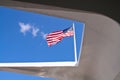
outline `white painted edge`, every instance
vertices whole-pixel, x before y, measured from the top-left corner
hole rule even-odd
[[[76,66],[77,63],[73,61],[74,62],[31,62],[27,63],[29,62],[19,63],[0,63],[0,67],[60,67],[64,66],[62,67],[69,66]]]
[[[75,62],[77,62],[77,55],[76,44],[76,40],[75,29],[74,22],[72,26],[73,27],[74,35],[74,52]]]
[[[83,42],[85,31],[85,23],[84,23],[82,35],[81,45],[79,46],[81,46],[80,49],[78,60],[76,66],[80,65],[79,64],[81,55]]]

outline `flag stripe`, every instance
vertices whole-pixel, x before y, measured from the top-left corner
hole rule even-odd
[[[63,38],[63,36],[61,34],[60,36],[52,37],[47,38],[47,40],[55,39],[59,38]]]
[[[54,32],[53,32],[47,35],[54,35],[62,33],[64,31],[56,31]]]
[[[48,46],[51,46],[59,42],[65,37],[73,36],[74,34],[72,27],[68,28],[64,30],[61,30],[50,33],[46,36],[46,38]]]
[[[69,36],[67,37],[74,35],[74,32],[73,31],[69,31],[63,35],[67,36],[65,37]]]

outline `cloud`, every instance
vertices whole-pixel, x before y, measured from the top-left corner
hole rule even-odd
[[[32,29],[32,34],[35,38],[36,37],[38,32],[39,32],[39,29],[34,27]]]
[[[25,24],[21,22],[19,22],[19,25],[21,29],[20,28],[20,32],[21,32],[25,35],[27,31],[30,31],[31,27],[31,25],[29,24]]]
[[[46,39],[47,34],[46,34],[43,32],[41,32],[41,37],[42,35],[43,39]]]
[[[36,27],[29,24],[26,24],[22,22],[19,22],[20,30],[20,32],[24,34],[25,36],[26,32],[30,32],[33,36],[34,37],[36,37],[39,32],[40,32],[40,37],[41,35],[43,39],[46,39],[46,35],[48,34],[45,33],[40,31],[39,29],[39,28]]]

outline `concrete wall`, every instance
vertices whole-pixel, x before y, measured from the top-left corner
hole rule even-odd
[[[40,5],[28,4],[33,6],[33,8],[30,7],[26,5],[26,7],[22,5],[23,6],[6,5],[14,8],[23,10],[28,11],[30,11],[38,13],[42,13],[59,17],[68,18],[66,19],[71,19],[84,22],[86,24],[85,27],[85,32],[83,44],[81,59],[80,58],[79,66],[77,67],[46,67],[42,68],[36,67],[27,68],[23,67],[15,68],[0,68],[2,70],[12,71],[21,70],[16,72],[18,72],[35,75],[39,76],[43,76],[56,78],[59,80],[115,80],[117,76],[117,78],[119,78],[120,66],[120,24],[119,24],[113,20],[112,19],[100,14],[87,12],[82,11],[74,10],[59,8],[55,7],[57,8],[42,5],[41,7]],[[25,70],[29,72],[22,72],[20,71],[25,71]],[[28,3],[23,3],[26,4]],[[20,2],[19,4],[21,4]],[[11,69],[13,70],[10,70]],[[35,73],[32,73],[33,72]]]

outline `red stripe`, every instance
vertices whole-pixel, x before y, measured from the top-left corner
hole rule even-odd
[[[74,32],[73,31],[69,31],[65,33],[64,32],[64,37],[67,37],[75,35],[74,34]]]
[[[57,31],[53,32],[47,35],[54,35],[59,34],[64,32],[62,31]]]
[[[62,34],[61,36],[51,37],[47,38],[47,40],[49,40],[57,38],[63,38]]]
[[[65,37],[73,36],[74,35],[73,31],[68,31],[64,33],[62,32],[64,31],[57,31],[53,32],[47,35],[46,38],[48,45],[49,46],[53,45],[59,42]]]
[[[48,42],[56,42],[62,40],[63,37],[57,37],[53,38],[47,39]]]
[[[60,36],[64,33],[61,33],[57,34],[53,34],[55,35],[51,34],[48,34],[47,37],[48,38],[59,36]]]
[[[63,31],[57,31],[53,32],[49,34],[46,36],[47,42],[49,46],[57,43],[61,41],[63,37]]]

